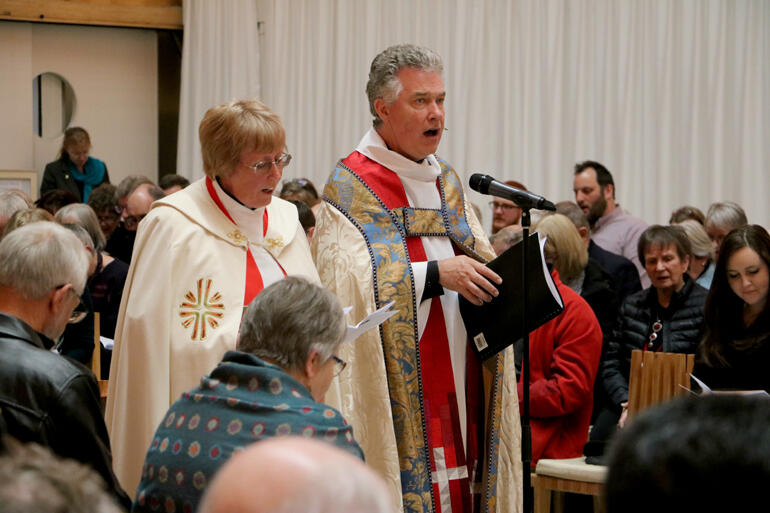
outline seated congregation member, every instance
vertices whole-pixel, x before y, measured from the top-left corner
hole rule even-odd
[[[107,241],[106,250],[111,255],[128,264],[131,262],[133,248],[136,235],[136,229],[131,230],[127,229],[124,223],[125,211],[127,207],[128,197],[141,185],[145,184],[154,185],[150,179],[143,175],[130,175],[122,180],[117,186],[114,193],[114,200],[117,204],[117,210],[120,220],[119,224]]]
[[[616,200],[616,191],[612,175],[604,165],[595,161],[586,161],[575,164],[573,186],[576,202],[587,217],[591,228],[593,241],[607,251],[623,256],[631,260],[637,269],[642,286],[649,286],[650,280],[646,273],[643,263],[639,261],[636,250],[639,238],[646,227],[647,223],[623,210]]]
[[[31,223],[41,221],[54,221],[54,216],[44,209],[38,208],[29,208],[27,209],[19,210],[10,216],[2,233],[3,238],[16,229]]]
[[[73,203],[77,203],[78,199],[76,195],[69,191],[56,189],[47,192],[35,201],[34,206],[45,210],[53,215],[62,207]]]
[[[747,225],[748,223],[747,217],[742,207],[736,203],[728,201],[712,203],[707,211],[705,227],[714,247],[714,260],[716,261],[719,257],[720,247],[725,236],[732,230]]]
[[[608,435],[612,431],[611,426],[616,420],[621,428],[625,422],[628,402],[628,382],[632,350],[657,351],[672,353],[695,353],[702,331],[707,291],[692,280],[687,273],[691,252],[690,243],[682,229],[675,226],[653,225],[643,232],[639,240],[639,260],[643,263],[652,282],[652,286],[629,297],[622,303],[617,327],[610,341],[602,373],[602,379],[610,400],[608,416],[602,421]]]
[[[302,201],[296,200],[287,200],[291,203],[294,204],[297,209],[300,222],[309,242],[311,241],[314,233],[316,221],[315,217],[310,207]]]
[[[177,174],[166,174],[161,177],[158,184],[165,194],[169,195],[182,189],[190,185],[190,181],[186,178]]]
[[[57,343],[56,348],[60,354],[77,361],[87,366],[91,364],[94,348],[94,305],[87,285],[80,298],[80,303],[76,308],[61,338]],[[93,243],[89,235],[84,228],[76,224],[62,224],[62,226],[76,235],[88,252],[89,260],[89,266],[87,272],[87,278],[91,277],[96,267],[96,255],[93,248]]]
[[[53,222],[36,222],[13,231],[0,242],[0,372],[0,417],[7,433],[22,442],[34,442],[47,446],[59,456],[74,459],[90,466],[104,479],[110,492],[125,508],[130,503],[112,470],[109,439],[102,415],[98,385],[92,373],[85,367],[50,351],[54,343],[63,332],[85,288],[89,257],[81,242],[71,232]]]
[[[44,447],[33,443],[23,445],[12,439],[5,439],[8,445],[0,455],[0,511],[7,513],[120,513],[124,512],[116,503],[114,499],[105,489],[105,483],[91,468],[76,461],[57,457]]]
[[[767,500],[767,484],[770,480],[770,444],[767,439],[770,422],[770,401],[764,398],[727,396],[715,394],[696,398],[687,396],[655,407],[641,413],[612,443],[605,489],[607,513],[691,512],[706,513],[742,512],[762,510]]]
[[[31,204],[22,194],[22,191],[12,190],[0,191],[0,236],[2,235],[3,231],[11,216],[18,211],[30,208]]]
[[[616,323],[620,305],[613,278],[603,268],[589,257],[579,233],[570,220],[561,214],[551,214],[542,218],[536,225],[536,231],[547,238],[544,250],[547,261],[551,261],[563,283],[580,295],[587,302],[597,319],[602,330],[602,356],[600,362],[604,361],[608,343]],[[594,382],[592,422],[606,401],[604,389],[599,378]]]
[[[100,228],[103,234],[105,241],[109,241],[112,235],[118,227],[120,223],[120,211],[115,196],[116,187],[111,184],[103,184],[93,190],[87,203],[94,211],[98,219]]]
[[[318,282],[318,276],[295,206],[272,196],[291,157],[286,152],[284,129],[278,116],[255,99],[214,106],[205,115],[199,128],[205,177],[179,192],[154,202],[151,210],[140,224],[119,315],[110,374],[110,388],[105,415],[114,444],[116,472],[129,491],[137,490],[144,453],[151,442],[152,434],[172,402],[199,382],[235,344],[244,308],[265,287],[290,275],[301,275]]]
[[[88,281],[88,289],[92,299],[95,312],[100,312],[100,335],[113,339],[124,285],[128,271],[128,264],[114,258],[104,251],[105,239],[100,227],[96,214],[90,206],[78,203],[66,206],[56,213],[56,218],[59,222],[76,224],[84,228],[91,238],[96,258],[96,266]]]
[[[491,230],[491,234],[495,234],[500,230],[508,226],[513,226],[520,225],[522,210],[512,200],[496,197],[489,203],[493,215]],[[515,188],[526,191],[526,187],[522,184],[513,180],[507,180],[504,183]]]
[[[711,289],[706,304],[706,333],[699,347],[698,356],[693,374],[714,389],[770,390],[770,306],[768,300],[770,253],[770,234],[760,225],[748,225],[731,231],[723,241]]]
[[[587,302],[561,281],[558,270],[554,269],[551,276],[564,302],[564,312],[530,334],[530,407],[532,434],[532,465],[542,458],[570,458],[580,456],[587,439],[593,404],[593,389],[601,356],[602,334],[599,323]],[[558,257],[552,247],[546,251],[546,262],[554,268]],[[518,388],[520,406],[522,404],[523,384],[519,379]]]
[[[193,389],[183,395],[170,408],[157,430],[147,453],[133,511],[154,511],[158,505],[173,501],[174,511],[195,511],[206,485],[234,452],[255,441],[291,435],[313,438],[332,444],[362,459],[363,453],[353,437],[352,429],[338,411],[322,403],[334,376],[346,365],[335,355],[345,334],[346,325],[339,301],[331,292],[302,278],[289,277],[268,287],[249,305],[242,322],[236,351],[228,351],[220,364]]]
[[[52,190],[60,190],[72,193],[78,202],[86,202],[93,188],[110,181],[106,166],[103,161],[90,156],[91,146],[90,136],[83,127],[70,127],[65,131],[61,149],[57,160],[46,165],[40,189],[41,196]]]
[[[669,224],[680,224],[687,220],[694,220],[702,226],[705,226],[706,220],[705,216],[701,210],[693,206],[682,206],[672,212],[669,220]]]
[[[253,444],[230,459],[219,472],[207,490],[198,513],[308,513],[394,513],[393,508],[382,478],[358,459],[342,450],[312,439],[296,437],[274,438]]]
[[[523,239],[523,228],[519,225],[511,225],[505,227],[490,235],[489,240],[496,255],[500,255],[508,249]]]
[[[715,266],[713,259],[713,246],[703,225],[693,220],[685,220],[675,224],[684,230],[690,242],[692,250],[688,271],[688,275],[698,284],[706,289],[710,288],[714,274]]]
[[[280,192],[280,198],[288,201],[295,200],[304,202],[311,210],[315,217],[321,204],[321,200],[313,183],[309,180],[305,178],[291,179],[284,182]]]
[[[613,277],[620,301],[624,300],[629,295],[642,290],[639,274],[633,262],[623,256],[605,250],[591,239],[591,229],[586,215],[577,204],[569,201],[564,201],[556,204],[557,212],[567,217],[575,226],[588,251],[588,257],[597,263]]]
[[[139,223],[149,212],[152,207],[153,202],[162,199],[166,196],[163,190],[153,184],[140,184],[127,198],[126,207],[123,211],[121,217],[124,227],[129,231],[137,231]]]

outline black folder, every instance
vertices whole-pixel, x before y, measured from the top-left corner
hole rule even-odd
[[[521,319],[521,311],[523,303],[522,266],[523,241],[520,241],[486,265],[502,277],[503,283],[497,286],[499,295],[490,302],[477,307],[460,295],[460,310],[468,336],[481,359],[489,358],[513,343],[524,335]],[[528,242],[528,293],[527,312],[528,332],[532,331],[559,315],[563,310],[563,301],[545,264],[542,246],[537,233],[531,233]]]

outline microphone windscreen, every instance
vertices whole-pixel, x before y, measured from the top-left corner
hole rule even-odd
[[[484,194],[488,194],[488,190],[491,179],[487,176],[479,173],[475,173],[470,177],[469,182],[469,186],[474,190],[480,193]]]

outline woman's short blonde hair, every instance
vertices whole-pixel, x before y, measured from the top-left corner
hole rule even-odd
[[[692,250],[692,256],[698,258],[702,258],[706,257],[713,260],[713,245],[703,225],[692,219],[688,219],[676,224],[684,230],[691,244]]]
[[[244,151],[269,152],[280,150],[285,147],[285,132],[279,117],[258,100],[240,100],[210,108],[206,113],[199,127],[199,133],[204,171],[211,178],[229,176],[236,168]]]
[[[563,281],[570,281],[579,276],[586,266],[588,258],[587,248],[576,227],[567,217],[561,214],[551,214],[542,218],[535,227],[535,231],[547,237],[544,249],[546,262],[553,264]]]

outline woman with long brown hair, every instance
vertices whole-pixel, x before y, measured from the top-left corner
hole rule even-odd
[[[723,240],[705,310],[706,333],[699,347],[694,375],[713,389],[770,390],[770,303],[768,299],[770,256],[770,234],[760,225],[749,225],[732,230]]]

